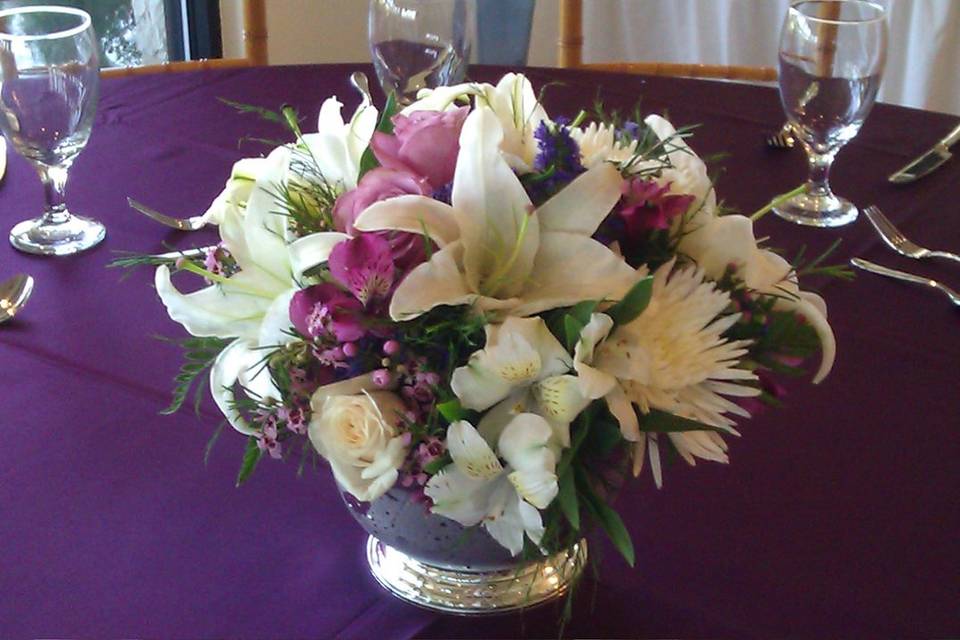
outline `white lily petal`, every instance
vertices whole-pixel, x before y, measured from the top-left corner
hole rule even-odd
[[[232,427],[244,435],[254,435],[257,431],[247,423],[237,410],[234,403],[234,387],[241,373],[257,362],[251,356],[258,358],[262,357],[251,350],[249,343],[242,339],[237,339],[226,347],[215,359],[210,371],[210,390],[215,402]]]
[[[475,83],[462,83],[457,85],[445,86],[422,90],[417,100],[403,109],[400,113],[405,116],[416,111],[443,111],[456,107],[455,102],[460,99],[483,92],[482,85]]]
[[[513,469],[521,471],[534,471],[543,470],[553,472],[556,466],[556,457],[549,445],[553,432],[549,424],[543,417],[529,412],[517,416],[506,426],[500,436],[498,444],[499,453]]]
[[[557,477],[555,473],[545,470],[537,469],[529,471],[515,471],[508,474],[508,478],[521,498],[539,509],[546,509],[559,492]]]
[[[390,307],[391,318],[396,321],[400,321],[412,319],[439,305],[458,305],[471,303],[477,296],[468,289],[463,275],[458,268],[457,257],[462,256],[462,248],[459,242],[455,242],[434,253],[430,260],[414,268],[404,279],[394,293]]]
[[[293,333],[294,329],[289,314],[290,302],[297,289],[292,288],[287,291],[278,295],[266,309],[262,318],[258,338],[259,347],[271,347],[285,345],[295,340]]]
[[[327,261],[334,247],[340,243],[351,238],[347,234],[336,232],[320,232],[304,236],[294,241],[288,245],[289,256],[294,275],[299,279],[303,277],[304,272]]]
[[[446,446],[456,467],[467,476],[476,480],[489,480],[496,477],[502,473],[503,469],[496,455],[484,439],[469,422],[461,420],[450,425],[447,431]]]
[[[832,368],[836,357],[836,341],[832,330],[825,316],[820,312],[819,305],[808,298],[804,297],[799,300],[779,300],[775,306],[776,309],[791,310],[805,318],[816,331],[821,343],[821,361],[820,366],[813,378],[813,383],[818,384],[828,375]]]
[[[464,123],[460,137],[460,146],[452,189],[452,202],[464,249],[463,263],[466,280],[472,290],[491,297],[502,298],[513,297],[521,291],[533,265],[539,241],[539,224],[535,216],[531,216],[532,204],[520,181],[504,160],[499,149],[503,136],[503,127],[489,108],[481,106],[472,111]]]
[[[404,195],[377,202],[365,209],[354,222],[354,227],[361,231],[396,230],[419,234],[425,234],[441,248],[457,240],[460,234],[455,215],[451,206],[433,199],[415,195]]]
[[[425,495],[433,500],[432,512],[454,520],[464,526],[473,526],[478,524],[487,516],[489,497],[497,483],[473,479],[467,476],[454,466],[450,465],[438,474],[431,477],[424,488]]]
[[[258,335],[262,318],[274,296],[267,292],[257,295],[263,282],[259,282],[255,273],[240,272],[229,279],[228,284],[211,286],[186,294],[180,293],[172,284],[169,268],[165,265],[160,265],[155,273],[155,287],[171,318],[182,325],[192,335],[202,337],[211,336],[225,338],[239,337],[254,338]]]
[[[521,316],[531,315],[550,309],[571,305],[584,300],[601,299],[619,300],[629,289],[635,281],[635,272],[622,259],[600,243],[586,236],[560,232],[545,232],[541,234],[539,252],[523,294],[524,302],[513,309],[511,314]]]
[[[619,172],[612,164],[604,163],[582,174],[536,210],[543,231],[558,231],[576,233],[589,236],[594,233],[620,198],[623,180]]]

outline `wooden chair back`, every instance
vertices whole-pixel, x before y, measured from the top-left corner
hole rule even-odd
[[[611,71],[660,76],[677,76],[699,78],[709,78],[746,81],[776,81],[778,76],[776,68],[770,67],[758,67],[657,62],[617,62],[584,64],[582,59],[583,37],[583,0],[560,0],[560,23],[558,47],[558,66],[565,68],[580,68],[604,71]]]
[[[242,0],[243,10],[243,32],[244,58],[209,59],[169,62],[157,65],[103,69],[100,75],[105,78],[134,76],[148,74],[208,69],[221,69],[268,65],[267,43],[268,39],[266,20],[266,0]]]

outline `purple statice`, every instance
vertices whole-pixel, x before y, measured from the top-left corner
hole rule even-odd
[[[431,196],[434,199],[449,205],[452,204],[452,192],[453,184],[452,181],[434,189]]]
[[[552,125],[544,121],[535,129],[534,136],[538,143],[538,151],[534,159],[533,173],[522,177],[533,204],[540,205],[563,188],[579,175],[585,171],[580,158],[580,149],[569,133],[569,119],[559,118]]]

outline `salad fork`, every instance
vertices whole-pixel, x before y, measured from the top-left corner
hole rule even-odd
[[[136,211],[166,226],[182,231],[193,231],[198,230],[205,226],[207,222],[203,216],[194,216],[186,218],[175,218],[161,213],[128,197],[127,201],[129,206]]]
[[[960,256],[950,252],[930,250],[911,241],[903,235],[883,213],[878,207],[872,205],[863,210],[868,219],[887,244],[898,253],[908,257],[918,259],[939,257],[960,262]]]
[[[872,273],[912,283],[931,287],[940,291],[946,295],[954,305],[960,307],[960,293],[941,283],[935,280],[913,274],[882,266],[860,258],[852,258],[850,261],[853,266]]]

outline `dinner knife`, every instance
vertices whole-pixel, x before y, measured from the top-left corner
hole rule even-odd
[[[930,149],[919,157],[888,177],[889,182],[900,184],[912,182],[930,173],[952,157],[949,147],[960,141],[960,124],[945,137],[938,142]]]

